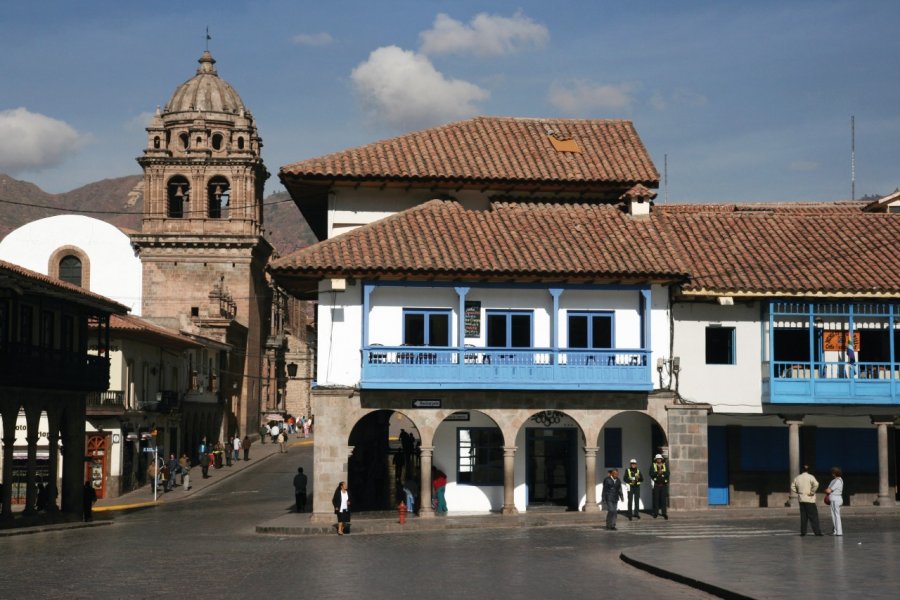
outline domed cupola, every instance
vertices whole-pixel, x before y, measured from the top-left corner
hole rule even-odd
[[[165,113],[193,112],[213,112],[239,114],[245,110],[243,102],[232,86],[219,77],[214,65],[216,61],[207,49],[199,60],[200,65],[195,76],[188,80],[177,88],[165,108]]]

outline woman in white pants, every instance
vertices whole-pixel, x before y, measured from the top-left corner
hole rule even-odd
[[[842,499],[843,487],[842,470],[838,467],[833,467],[831,470],[832,479],[825,491],[829,496],[831,513],[834,528],[833,535],[838,536],[843,536],[840,511],[843,503]]]

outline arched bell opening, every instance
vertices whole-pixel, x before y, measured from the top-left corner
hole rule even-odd
[[[169,179],[167,186],[167,195],[168,199],[167,216],[171,218],[183,218],[185,215],[185,204],[189,201],[190,191],[190,186],[188,181],[184,176],[176,175]]]
[[[227,218],[227,210],[230,203],[230,185],[227,179],[222,176],[215,176],[208,181],[207,189],[208,217],[217,219],[222,218]]]

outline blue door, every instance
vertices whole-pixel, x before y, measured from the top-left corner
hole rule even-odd
[[[729,505],[728,468],[728,449],[726,428],[722,426],[709,426],[708,431],[708,505]]]

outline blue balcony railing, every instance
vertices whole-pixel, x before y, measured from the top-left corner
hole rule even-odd
[[[853,364],[845,362],[818,362],[775,361],[773,364],[770,401],[777,404],[799,403],[804,404],[900,404],[900,364],[879,362],[861,362]]]
[[[652,375],[649,365],[649,351],[638,349],[604,349],[600,350],[528,348],[440,348],[371,346],[362,350],[362,387],[389,389],[428,388],[459,389],[521,389],[639,391],[652,391]]]

